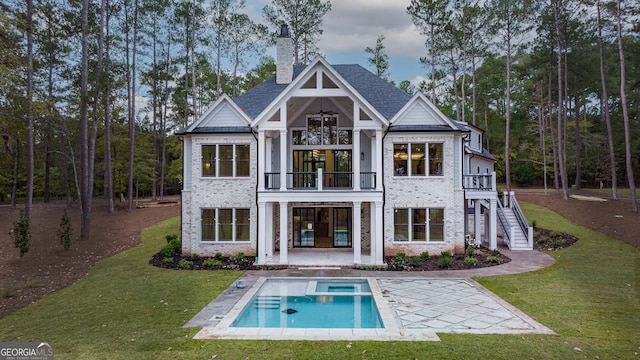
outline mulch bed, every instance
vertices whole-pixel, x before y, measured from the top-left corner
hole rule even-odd
[[[428,259],[424,259],[417,256],[401,256],[402,258],[391,256],[385,257],[385,263],[388,264],[387,271],[428,271],[461,270],[490,267],[507,263],[512,260],[498,251],[492,251],[486,248],[474,249],[474,254],[471,256],[459,254],[451,256],[452,260],[447,266],[443,265],[439,256],[433,256]],[[216,262],[212,257],[183,257],[175,254],[170,261],[158,251],[149,261],[151,265],[161,268],[179,270],[280,270],[289,267],[285,265],[262,266],[254,265],[254,257],[219,257]],[[579,239],[566,233],[538,228],[534,229],[534,249],[541,251],[555,251],[573,245]],[[465,263],[465,259],[470,257],[476,259],[477,263],[473,264]],[[360,266],[359,269],[384,270],[383,268],[370,268],[366,266]],[[488,261],[492,256],[494,261]]]

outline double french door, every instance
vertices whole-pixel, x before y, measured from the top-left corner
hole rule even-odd
[[[294,247],[330,248],[345,247],[352,247],[352,208],[346,207],[297,207],[293,209],[293,243]]]

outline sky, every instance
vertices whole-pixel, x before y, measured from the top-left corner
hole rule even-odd
[[[425,37],[416,30],[406,10],[411,0],[331,0],[332,9],[323,18],[323,33],[318,46],[330,64],[359,64],[372,71],[374,70],[367,60],[371,55],[365,52],[366,47],[374,48],[379,35],[385,35],[383,43],[389,62],[389,77],[397,84],[404,80],[409,80],[415,84],[427,77],[425,69],[419,63],[419,58],[426,55]],[[266,4],[270,4],[270,0],[246,0],[246,7],[242,12],[246,13],[256,22],[267,25],[262,16],[262,9]],[[267,49],[267,54],[275,58],[275,46]]]

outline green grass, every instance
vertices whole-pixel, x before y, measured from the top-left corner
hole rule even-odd
[[[56,359],[211,359],[214,354],[216,359],[465,359],[585,359],[639,358],[640,346],[640,311],[637,280],[640,270],[640,258],[638,250],[606,236],[573,224],[544,208],[523,203],[528,218],[543,227],[567,232],[579,237],[580,241],[570,248],[553,253],[558,262],[548,269],[520,275],[477,278],[479,282],[555,331],[559,335],[470,335],[440,334],[442,342],[353,342],[192,340],[198,329],[182,329],[184,324],[212,299],[235,280],[242,273],[231,271],[181,271],[157,269],[148,265],[149,258],[163,246],[167,234],[178,233],[179,219],[175,218],[143,231],[143,244],[98,263],[85,279],[28,307],[0,320],[0,341],[55,341]]]

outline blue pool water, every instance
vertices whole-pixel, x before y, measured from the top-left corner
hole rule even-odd
[[[236,327],[297,328],[384,328],[367,280],[322,280],[298,279],[294,280],[268,279],[249,302],[231,326]]]

